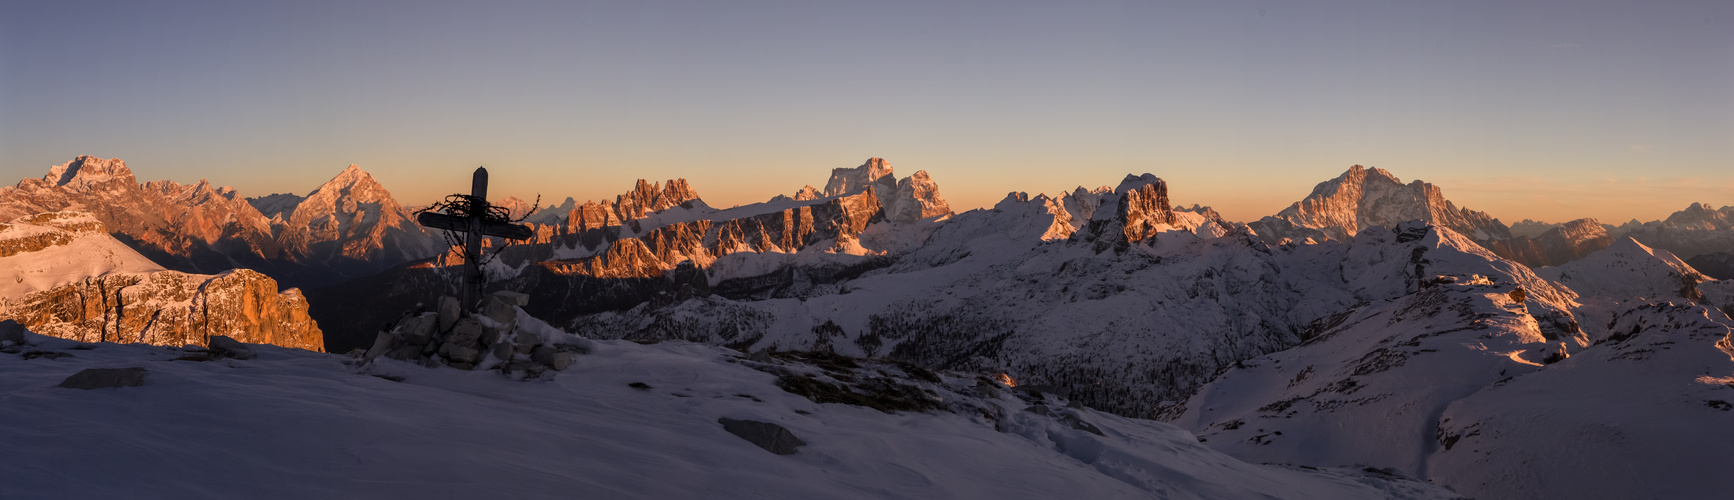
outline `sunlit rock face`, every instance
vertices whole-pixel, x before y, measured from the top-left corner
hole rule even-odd
[[[666,186],[640,179],[633,190],[619,196],[613,205],[614,211],[619,219],[626,220],[642,218],[649,213],[665,210],[699,198],[697,192],[690,187],[685,179],[668,180]]]
[[[897,182],[891,166],[882,158],[873,157],[858,167],[834,169],[822,194],[827,197],[858,193],[871,190],[879,194],[881,205],[890,205],[890,198],[897,190]]]
[[[322,333],[308,314],[308,304],[297,289],[279,292],[277,281],[257,272],[241,269],[214,275],[198,275],[165,270],[109,236],[104,225],[89,213],[58,212],[22,217],[0,226],[0,268],[10,275],[0,287],[0,318],[16,320],[38,333],[88,342],[138,342],[162,345],[205,344],[211,335],[226,335],[245,342],[264,343],[314,350],[324,350]]]
[[[80,156],[70,162],[55,166],[41,179],[25,179],[10,187],[0,187],[0,221],[33,214],[69,210],[89,212],[117,237],[140,252],[172,268],[190,271],[217,272],[235,267],[235,263],[268,267],[266,261],[281,256],[269,221],[229,187],[213,187],[203,180],[190,186],[164,180],[140,184],[122,160]]]
[[[353,165],[306,197],[289,194],[272,195],[249,200],[230,187],[216,187],[203,180],[189,186],[168,180],[139,183],[122,160],[81,156],[68,163],[52,167],[44,178],[22,180],[16,186],[0,188],[0,220],[38,213],[73,210],[91,213],[120,241],[169,268],[191,273],[214,273],[237,268],[257,269],[296,285],[322,284],[365,274],[439,253],[432,235],[422,230],[372,177]]]
[[[1406,184],[1386,170],[1355,165],[1339,177],[1319,184],[1309,196],[1275,215],[1250,224],[1258,233],[1272,240],[1285,237],[1299,241],[1307,238],[1343,240],[1370,226],[1394,227],[1398,223],[1409,220],[1420,220],[1450,229],[1478,241],[1510,238],[1509,229],[1487,214],[1457,207],[1445,198],[1438,187],[1419,180]]]
[[[437,254],[441,249],[434,238],[418,224],[372,176],[355,165],[351,166],[315,190],[297,204],[286,220],[278,223],[283,250],[289,260],[300,262],[332,262],[338,272],[348,275],[361,275],[392,265]]]
[[[278,293],[276,281],[256,272],[242,269],[215,275],[198,275],[167,271],[144,274],[110,274],[28,295],[15,303],[0,305],[0,316],[15,319],[37,333],[87,342],[145,343],[159,345],[205,345],[212,335],[225,335],[246,343],[265,343],[323,352],[325,342],[317,325],[308,317],[308,304],[296,288]]]
[[[923,170],[898,181],[897,187],[890,203],[886,208],[889,219],[900,222],[913,222],[920,219],[952,214],[950,207],[939,193],[938,185],[932,180],[927,172]]]
[[[858,238],[871,222],[884,219],[876,194],[870,190],[862,193],[826,198],[798,206],[743,217],[673,223],[646,230],[642,236],[611,239],[608,248],[598,255],[573,259],[545,261],[540,267],[553,273],[594,277],[654,277],[686,260],[703,267],[723,256],[743,252],[796,253],[816,243]]]

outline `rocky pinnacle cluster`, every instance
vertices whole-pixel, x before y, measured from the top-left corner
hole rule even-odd
[[[502,290],[486,297],[479,312],[462,308],[458,299],[448,296],[439,298],[435,311],[410,313],[390,328],[380,331],[372,347],[363,354],[364,361],[370,362],[382,355],[391,359],[416,362],[430,367],[445,366],[466,370],[495,370],[514,378],[535,378],[550,370],[563,370],[572,364],[576,356],[588,350],[581,344],[550,342],[535,331],[520,324],[521,306],[528,304],[528,295]]]

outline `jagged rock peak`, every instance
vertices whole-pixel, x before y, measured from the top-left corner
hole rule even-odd
[[[923,170],[899,181],[887,213],[891,220],[901,222],[913,222],[917,220],[951,214],[952,212],[948,204],[939,193],[937,184],[930,177],[927,171]]]
[[[321,194],[353,197],[362,196],[367,201],[376,201],[390,196],[384,189],[371,175],[354,164],[350,164],[347,168],[308,195],[308,199],[319,198]]]
[[[1164,181],[1150,173],[1146,173],[1141,175],[1128,174],[1113,191],[1115,194],[1123,194],[1131,190],[1136,190],[1152,184],[1158,185],[1165,197],[1166,193],[1166,189]]]
[[[137,183],[133,173],[125,165],[124,161],[117,158],[105,159],[88,155],[80,155],[72,161],[51,167],[47,175],[42,179],[57,187],[65,186],[74,189],[82,189],[94,184],[114,180],[119,180],[130,185]]]
[[[1354,165],[1338,177],[1318,184],[1309,196],[1278,213],[1253,224],[1260,234],[1273,237],[1346,239],[1369,227],[1382,226],[1390,227],[1401,221],[1417,219],[1439,224],[1479,241],[1510,238],[1510,232],[1506,226],[1485,213],[1459,208],[1444,198],[1441,188],[1419,180],[1404,184],[1387,170]]]
[[[1160,231],[1163,227],[1175,224],[1176,219],[1169,202],[1165,181],[1148,173],[1139,176],[1128,175],[1115,190],[1122,195],[1117,208],[1117,217],[1124,222],[1123,233],[1128,242],[1142,241]]]
[[[883,158],[871,157],[859,167],[834,169],[823,193],[824,196],[834,196],[857,193],[872,188],[883,198],[895,191],[897,182],[894,176],[893,169]]]
[[[810,185],[806,185],[793,196],[794,200],[800,201],[816,199],[822,197],[822,196],[818,189]]]
[[[646,214],[684,205],[700,198],[697,192],[682,178],[666,180],[666,184],[653,183],[643,179],[638,179],[634,189],[624,194],[617,196],[614,205],[618,217],[623,220],[643,218]]]

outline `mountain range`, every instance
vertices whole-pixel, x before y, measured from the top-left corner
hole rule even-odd
[[[249,199],[229,187],[214,187],[205,180],[189,186],[170,181],[139,182],[122,160],[81,156],[65,164],[55,166],[41,179],[25,179],[10,187],[0,187],[0,221],[47,212],[74,211],[90,213],[118,239],[165,268],[194,273],[213,273],[238,268],[258,270],[294,287],[317,286],[377,272],[402,263],[436,255],[442,250],[434,236],[409,220],[409,215],[373,177],[353,165],[304,197],[285,193]]]
[[[1151,174],[1128,175],[1109,187],[1062,189],[1057,196],[1012,192],[993,207],[955,213],[925,170],[899,178],[888,161],[873,157],[859,166],[833,169],[822,190],[808,184],[764,202],[722,209],[709,206],[686,180],[642,181],[615,198],[539,207],[515,198],[499,201],[532,227],[529,241],[488,240],[487,291],[526,292],[525,314],[587,339],[710,343],[744,353],[815,352],[963,373],[995,374],[1064,392],[1071,402],[1120,417],[1166,421],[1237,460],[1311,467],[1366,467],[1432,482],[1473,497],[1682,496],[1734,486],[1709,471],[1734,462],[1734,450],[1706,444],[1728,441],[1734,407],[1734,284],[1721,274],[1734,251],[1734,208],[1694,204],[1664,220],[1611,227],[1593,219],[1507,226],[1489,214],[1454,205],[1439,186],[1356,165],[1276,215],[1248,223],[1228,221],[1208,207],[1172,203],[1167,182]],[[246,199],[231,189],[161,181],[139,184],[120,161],[82,157],[0,192],[0,212],[15,221],[0,240],[22,271],[41,268],[54,279],[19,273],[0,312],[37,332],[68,338],[200,344],[199,336],[133,335],[150,328],[119,320],[132,292],[88,293],[117,279],[203,271],[179,282],[249,281],[276,298],[275,325],[307,324],[333,353],[367,348],[407,312],[432,309],[454,290],[459,254],[447,251],[368,175],[353,165],[305,197],[285,193]],[[1642,457],[1642,483],[1616,473],[1629,457]],[[63,250],[78,245],[106,249],[99,260]],[[257,276],[308,290],[278,290]],[[71,318],[65,304],[97,313]]]

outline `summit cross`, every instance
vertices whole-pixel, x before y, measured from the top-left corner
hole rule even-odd
[[[523,225],[490,220],[486,216],[491,205],[486,202],[488,174],[484,167],[478,167],[473,174],[472,191],[468,198],[471,209],[454,215],[432,212],[420,212],[416,218],[420,225],[433,228],[465,233],[464,258],[464,267],[460,300],[464,307],[474,307],[481,295],[482,282],[478,263],[481,255],[481,244],[483,236],[494,236],[514,240],[529,239],[534,233],[532,229]]]

